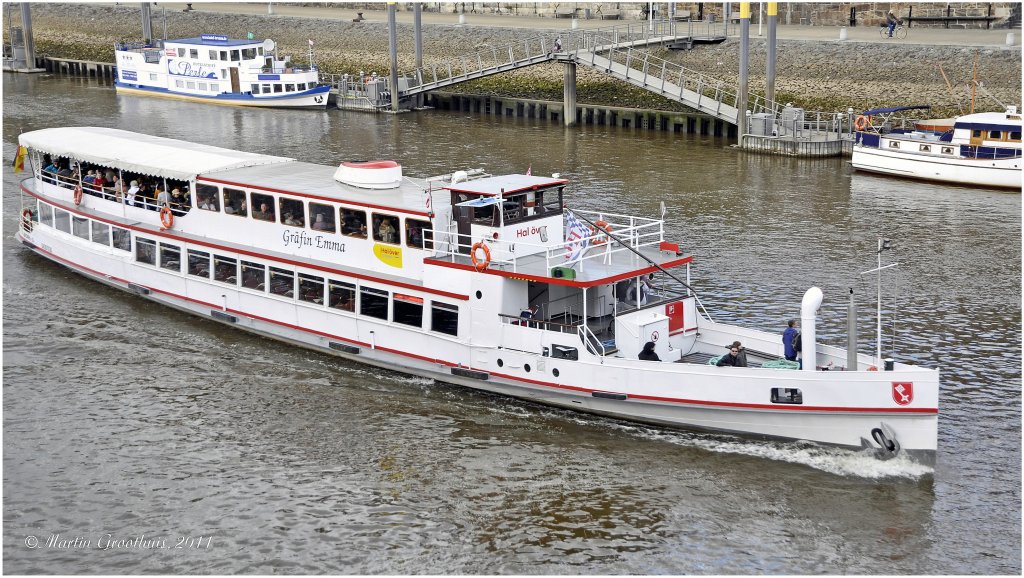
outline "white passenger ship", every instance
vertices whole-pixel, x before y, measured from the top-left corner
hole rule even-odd
[[[811,287],[802,301],[803,370],[785,368],[781,335],[713,322],[689,286],[691,258],[665,239],[663,220],[567,209],[563,202],[564,179],[518,174],[491,176],[476,170],[418,180],[404,176],[400,165],[392,161],[344,162],[338,168],[105,128],[73,127],[38,130],[20,135],[35,173],[20,184],[25,207],[17,238],[34,251],[89,278],[163,304],[270,337],[377,366],[560,407],[653,424],[857,448],[884,457],[904,453],[926,464],[934,461],[937,439],[939,372],[898,363],[886,370],[872,357],[858,354],[850,367],[846,351],[815,342],[815,324],[822,291]],[[737,339],[747,347],[748,367],[718,367],[709,363]],[[119,182],[112,189],[88,183],[73,173],[99,173]],[[146,190],[179,191],[160,207]],[[648,341],[661,361],[637,359]],[[658,287],[645,288],[651,273],[659,274]]]
[[[857,139],[853,149],[851,163],[854,169],[869,172],[972,186],[1007,188],[1021,190],[1022,182],[1022,118],[1014,106],[1003,113],[989,112],[966,115],[956,118],[950,130],[941,132],[913,129],[886,130],[886,123],[872,123],[872,117],[920,107],[900,107],[866,111],[857,118]]]
[[[325,109],[331,87],[319,84],[319,73],[313,66],[301,67],[271,54],[275,44],[270,40],[234,40],[221,35],[205,34],[200,37],[161,41],[159,45],[120,43],[115,46],[117,73],[114,86],[118,93],[135,95],[156,96],[226,105]]]

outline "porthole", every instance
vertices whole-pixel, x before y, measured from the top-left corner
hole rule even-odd
[[[528,374],[531,370],[531,366],[528,364],[524,364],[524,369]]]
[[[477,299],[481,299],[482,297],[482,292],[478,290],[477,292],[476,290],[476,295],[475,293]]]
[[[499,367],[503,367],[503,360],[499,358],[497,361],[498,368]]]
[[[555,367],[552,371],[552,375],[555,377],[559,377],[559,370],[556,368]]]

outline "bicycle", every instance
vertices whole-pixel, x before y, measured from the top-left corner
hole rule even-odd
[[[903,26],[902,21],[897,23],[896,27],[894,28],[892,38],[903,40],[907,37],[908,33],[907,29]],[[884,39],[889,39],[888,30],[888,25],[883,24],[880,30],[880,36]]]

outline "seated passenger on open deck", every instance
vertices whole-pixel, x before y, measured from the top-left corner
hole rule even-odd
[[[721,356],[716,365],[720,367],[724,366],[743,367],[740,363],[739,354],[739,349],[735,346],[731,346],[728,354]]]
[[[648,341],[644,346],[638,357],[639,360],[654,361],[661,361],[660,358],[655,351],[655,343],[652,341]]]

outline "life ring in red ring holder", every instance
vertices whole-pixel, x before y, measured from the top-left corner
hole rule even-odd
[[[605,236],[596,237],[599,235],[603,232],[606,233],[611,233],[613,229],[609,223],[603,220],[599,220],[595,222],[596,228],[592,228],[591,232],[596,238],[592,241],[593,246],[603,244],[609,239]]]
[[[173,215],[169,207],[165,206],[160,211],[160,220],[162,225],[161,230],[166,230],[172,228],[174,219]]]
[[[471,249],[471,259],[474,266],[477,271],[481,272],[488,268],[491,258],[489,247],[482,242],[476,242]],[[484,256],[482,260],[478,260],[477,255],[477,249],[483,249]]]
[[[22,218],[23,224],[25,228],[30,229],[32,224],[32,218],[33,214],[31,209],[25,208],[22,212]]]
[[[858,131],[862,131],[866,129],[869,123],[867,116],[860,115],[855,119],[854,126]]]
[[[83,191],[80,186],[76,186],[73,192],[73,201],[76,206],[80,205],[83,197]]]

